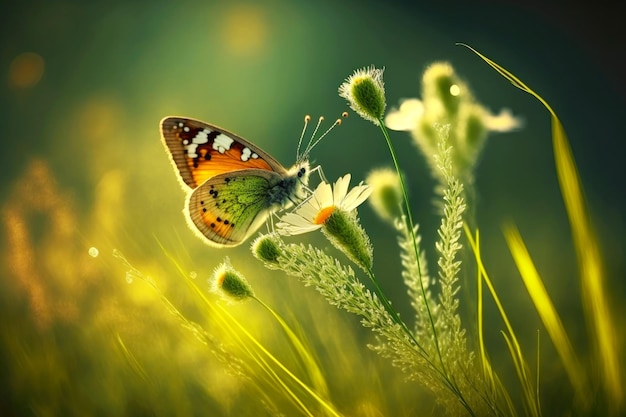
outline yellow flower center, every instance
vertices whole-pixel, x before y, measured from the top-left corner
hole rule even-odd
[[[313,221],[313,223],[318,225],[323,224],[326,222],[326,221],[334,211],[335,210],[335,206],[330,206],[320,210],[317,215]]]

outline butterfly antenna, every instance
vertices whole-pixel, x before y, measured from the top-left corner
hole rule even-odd
[[[304,135],[311,119],[311,115],[306,115],[304,119],[304,125],[298,143],[296,155],[297,156],[297,160],[301,160],[301,158],[300,151]]]
[[[336,119],[334,123],[318,138],[314,140],[314,138],[324,118],[322,115],[319,119],[315,129],[312,136],[303,153],[302,158],[307,159],[309,154],[316,145],[328,134],[333,130],[336,126],[341,125],[342,121],[341,118]],[[344,118],[348,117],[348,113],[343,111],[342,116]]]
[[[309,153],[311,149],[311,143],[313,142],[314,138],[318,131],[320,127],[322,122],[324,121],[324,117],[320,116],[317,123],[315,128],[310,138],[308,143],[302,156],[305,158]]]

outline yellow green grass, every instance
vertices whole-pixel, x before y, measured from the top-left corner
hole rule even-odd
[[[623,366],[620,360],[620,342],[617,336],[619,330],[611,309],[611,301],[606,291],[606,281],[603,271],[598,241],[590,221],[582,185],[565,130],[555,112],[544,99],[509,71],[467,45],[463,45],[475,53],[516,87],[533,96],[542,103],[551,115],[552,129],[552,140],[557,176],[573,239],[578,265],[583,307],[593,348],[590,366],[599,366],[599,387],[602,391],[602,397],[592,400],[593,388],[588,387],[595,382],[590,380],[595,374],[589,368],[585,371],[572,346],[557,311],[546,290],[520,234],[513,225],[506,226],[504,232],[508,245],[531,298],[562,361],[575,392],[578,403],[586,410],[601,402],[606,404],[609,412],[616,415],[624,411]],[[478,259],[480,253],[473,249]]]

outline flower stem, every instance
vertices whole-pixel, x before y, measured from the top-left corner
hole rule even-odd
[[[394,165],[399,177],[407,219],[413,245],[419,276],[420,287],[424,304],[425,305],[433,334],[435,345],[444,376],[448,380],[448,376],[440,348],[435,325],[431,310],[426,297],[426,292],[422,280],[422,276],[419,250],[417,244],[413,219],[408,198],[407,188],[399,166],[398,158],[383,120],[379,118],[379,126],[387,143]],[[462,402],[471,415],[472,411],[466,403],[458,390],[452,389],[459,395]]]
[[[401,320],[399,315],[392,306],[390,301],[385,295],[376,278],[371,268],[367,268],[367,274],[370,280],[374,286],[376,293],[378,297],[387,311],[395,322],[402,327],[403,330],[411,340],[420,350],[423,354],[424,358],[430,361],[429,355],[425,349],[418,343],[413,334],[408,328],[405,323]]]
[[[400,170],[400,165],[388,131],[383,122],[382,118],[378,118],[379,126],[382,132],[390,152],[393,163],[400,179],[400,187],[402,190],[402,197],[404,201],[404,209],[406,212],[406,218],[409,224],[409,229],[411,233],[411,239],[415,253],[415,259],[419,276],[420,288],[430,323],[437,352],[441,366],[441,374],[449,388],[457,397],[463,406],[471,416],[475,416],[474,412],[453,379],[448,375],[439,344],[439,340],[437,336],[437,331],[431,310],[426,297],[426,292],[422,278],[422,268],[420,264],[420,256],[415,233],[415,227],[413,221],[407,188]],[[406,330],[406,325],[402,324]]]
[[[418,342],[406,325],[400,318],[398,313],[394,310],[379,284],[372,270],[368,268],[367,274],[374,286],[376,292],[385,308],[396,323],[401,326],[403,330],[409,337],[414,344],[419,348],[422,353],[424,358],[432,365],[434,370],[442,377],[444,382],[448,389],[456,395],[463,406],[471,416],[475,416],[475,414],[465,399],[462,393],[453,381],[449,378],[444,365],[438,348],[442,369],[438,369],[430,360],[428,353]]]

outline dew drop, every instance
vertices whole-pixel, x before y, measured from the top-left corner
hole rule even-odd
[[[99,253],[99,250],[95,247],[90,247],[88,251],[88,253],[91,257],[95,258],[98,257]]]
[[[454,84],[450,86],[450,94],[453,96],[458,96],[460,93],[460,87],[456,84]]]
[[[127,283],[130,284],[133,282],[133,275],[131,271],[127,271],[126,274],[125,278]]]
[[[196,279],[197,277],[197,272],[195,271],[191,271],[189,274],[190,278],[192,279]]]

